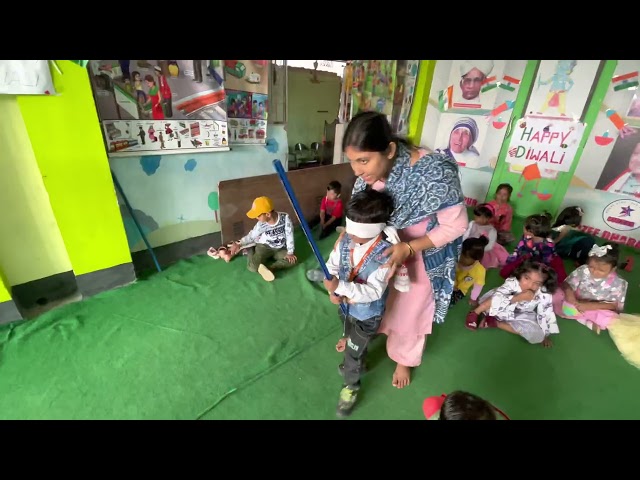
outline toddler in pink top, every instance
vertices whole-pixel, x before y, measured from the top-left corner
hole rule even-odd
[[[491,222],[497,232],[497,242],[502,245],[509,243],[515,240],[511,231],[513,214],[513,210],[509,203],[510,197],[514,188],[508,183],[503,183],[498,186],[493,200],[487,203],[494,208],[494,215]]]
[[[474,208],[474,220],[469,222],[467,230],[463,236],[463,241],[469,238],[475,238],[486,237],[488,241],[484,249],[484,255],[481,261],[482,265],[487,269],[501,267],[505,264],[509,255],[504,246],[497,243],[497,231],[490,223],[495,216],[494,211],[492,206],[488,204],[480,204]]]

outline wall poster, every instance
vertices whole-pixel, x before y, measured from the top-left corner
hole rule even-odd
[[[269,68],[269,60],[224,60],[224,84],[227,96],[226,101],[229,129],[229,140],[231,144],[264,144],[266,140],[268,108]]]
[[[25,95],[53,95],[56,93],[54,87],[48,60],[0,60],[0,94]]]
[[[396,60],[356,60],[353,62],[352,83],[351,110],[349,119],[356,115],[359,111],[374,111],[385,114],[390,122],[393,110],[393,106],[396,80]]]
[[[600,237],[603,241],[619,243],[640,250],[640,127],[640,123],[637,119],[637,92],[635,82],[640,66],[640,60],[616,60],[617,64],[606,95],[599,107],[599,111],[583,150],[560,209],[570,206],[580,206],[584,212],[581,229],[590,234]],[[581,80],[576,78],[576,84]]]
[[[502,78],[505,66],[505,60],[453,60],[448,83],[452,87],[451,110],[460,112],[475,111],[474,115],[489,113],[495,106],[499,82]]]
[[[138,156],[147,152],[155,154],[174,154],[189,151],[228,151],[229,142],[222,60],[90,60],[89,73],[99,118],[102,124],[109,156]]]
[[[584,132],[585,124],[580,122],[571,122],[560,120],[556,121],[533,117],[517,120],[507,153],[506,162],[524,167],[537,162],[540,169],[552,170],[565,172],[570,170],[571,166]]]
[[[420,60],[397,60],[397,67],[396,84],[393,102],[393,110],[391,124],[393,131],[402,136],[408,134],[409,121],[415,90]]]

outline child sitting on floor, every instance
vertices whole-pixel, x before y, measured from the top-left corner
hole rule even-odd
[[[485,248],[488,242],[486,237],[468,238],[462,243],[460,258],[457,265],[453,292],[451,298],[450,305],[453,306],[471,290],[469,304],[473,306],[477,306],[477,299],[485,284],[486,270],[484,266],[480,263],[483,257]]]
[[[513,191],[513,187],[507,183],[499,184],[496,190],[494,200],[487,203],[494,208],[494,214],[491,223],[497,231],[497,242],[502,245],[512,242],[514,237],[511,231],[513,214],[513,209],[509,203],[510,197]]]
[[[230,254],[235,255],[243,248],[255,243],[254,248],[248,252],[248,269],[252,272],[258,272],[266,282],[275,280],[273,270],[289,268],[295,265],[297,259],[294,253],[295,249],[293,231],[293,225],[288,214],[284,212],[277,212],[271,199],[263,196],[255,199],[251,209],[247,214],[249,218],[258,220],[257,224],[247,235],[231,245]],[[275,260],[267,267],[266,263],[271,259]]]
[[[488,240],[482,260],[482,264],[486,269],[499,267],[505,264],[509,255],[505,248],[497,242],[497,231],[490,223],[494,215],[493,207],[488,204],[482,204],[475,207],[474,212],[474,220],[469,222],[467,230],[463,235],[463,239],[472,238],[486,237]]]
[[[333,279],[323,281],[333,304],[345,303],[347,315],[340,308],[339,313],[344,329],[343,337],[336,346],[337,351],[344,351],[344,359],[339,368],[344,380],[337,407],[337,416],[346,416],[352,413],[359,392],[364,361],[369,343],[378,331],[385,309],[388,292],[387,268],[380,268],[388,260],[381,254],[394,243],[400,243],[396,229],[386,225],[394,209],[393,199],[388,193],[372,190],[365,190],[354,195],[347,204],[346,213],[346,231],[331,253],[327,262],[327,268]]]
[[[574,319],[598,333],[610,324],[624,308],[628,282],[617,275],[616,269],[619,259],[618,245],[593,246],[588,253],[588,259],[586,264],[579,267],[568,276],[561,288],[553,297],[555,313],[559,316],[570,319]]]
[[[516,269],[513,277],[509,277],[502,286],[488,292],[480,298],[480,304],[466,316],[466,327],[474,330],[478,328],[496,328],[519,335],[532,344],[541,344],[546,347],[552,347],[549,335],[559,333],[557,322],[552,303],[552,294],[557,290],[557,277],[555,271],[543,263],[527,260]],[[485,313],[484,317],[478,324],[478,316]]]
[[[571,206],[565,208],[558,216],[553,226],[553,234],[555,245],[555,251],[560,257],[575,260],[578,266],[583,265],[587,262],[590,249],[597,243],[591,235],[581,231],[577,227],[582,223],[583,210],[577,206]]]
[[[560,257],[555,253],[555,245],[551,238],[551,217],[547,214],[537,214],[528,216],[525,220],[523,231],[523,235],[516,247],[514,253],[509,256],[505,265],[500,271],[500,276],[507,279],[523,261],[529,260],[541,262],[553,268],[556,273],[560,284],[566,277],[566,271],[563,263]]]
[[[312,220],[309,224],[310,228],[314,228],[319,224],[321,229],[319,239],[323,239],[331,235],[341,225],[343,214],[343,202],[340,197],[341,193],[341,184],[337,181],[331,181],[327,187],[327,192],[321,202],[319,216]]]
[[[510,420],[506,414],[485,400],[478,396],[464,391],[456,391],[446,395],[436,396],[426,398],[423,403],[423,411],[427,420]]]

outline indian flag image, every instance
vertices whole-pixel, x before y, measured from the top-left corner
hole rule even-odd
[[[504,75],[502,80],[503,81],[499,83],[499,87],[508,91],[513,92],[515,89],[514,85],[519,85],[520,81],[519,79],[506,75]]]
[[[636,88],[639,84],[638,79],[638,71],[633,72],[617,76],[612,79],[613,91],[619,91],[632,88]]]
[[[493,89],[497,87],[496,79],[497,77],[495,76],[494,76],[486,78],[483,82],[483,85],[481,89],[481,93],[484,93]]]
[[[449,86],[448,88],[439,92],[438,103],[439,101],[439,108],[441,112],[446,111],[451,108],[452,104],[453,92],[453,86]]]

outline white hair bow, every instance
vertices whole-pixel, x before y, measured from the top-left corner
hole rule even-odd
[[[612,249],[612,245],[605,245],[601,247],[596,244],[595,243],[589,252],[587,256],[591,257],[593,256],[600,257],[604,256],[608,251]]]
[[[577,206],[579,207],[576,207],[576,208],[578,212],[579,216],[583,216],[584,214],[584,212],[581,207]]]

